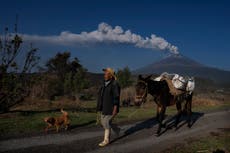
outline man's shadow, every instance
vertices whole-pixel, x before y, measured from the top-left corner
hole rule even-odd
[[[126,130],[125,130],[123,135],[116,138],[111,141],[110,143],[113,143],[128,136],[137,132],[144,129],[148,129],[153,127],[154,125],[158,124],[158,123],[155,117],[148,119],[142,122],[138,123],[135,125],[131,127]]]
[[[156,125],[158,125],[158,122],[156,118],[157,117],[153,117],[153,118],[148,119],[133,126],[124,131],[124,134],[121,136],[117,138],[116,138],[109,143],[113,143],[117,141],[135,133],[139,131],[144,129],[148,129],[154,127]],[[171,117],[165,121],[166,125],[165,129],[159,134],[161,135],[167,131],[173,128],[175,124],[176,116],[176,115]],[[193,126],[198,119],[204,115],[204,113],[197,112],[193,112],[192,114],[191,121],[191,127]],[[175,130],[177,130],[184,126],[186,123],[187,125],[187,115],[182,115],[177,127]],[[183,124],[180,124],[181,123]]]

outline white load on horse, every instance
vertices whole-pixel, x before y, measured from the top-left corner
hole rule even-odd
[[[165,81],[167,82],[170,89],[171,94],[176,95],[178,95],[182,93],[187,92],[188,94],[192,94],[193,90],[194,92],[195,86],[195,82],[194,77],[184,77],[177,74],[170,74],[166,72],[163,73],[158,77],[153,80],[158,81],[166,80]]]

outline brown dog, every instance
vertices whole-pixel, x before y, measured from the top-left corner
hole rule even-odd
[[[60,127],[63,125],[65,126],[65,130],[67,130],[69,126],[70,122],[68,112],[67,112],[62,109],[61,108],[62,115],[59,117],[45,117],[44,120],[48,125],[45,129],[45,132],[47,132],[49,128],[53,127],[54,126],[56,127],[56,131],[59,132]]]

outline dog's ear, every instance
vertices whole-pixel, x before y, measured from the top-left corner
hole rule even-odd
[[[52,117],[48,119],[48,122],[53,125],[54,125],[55,121],[55,118]]]
[[[50,117],[46,117],[43,119],[45,123],[46,122],[47,122],[49,118]]]
[[[47,123],[49,123],[53,125],[55,122],[55,118],[51,117],[47,117],[43,119],[45,120],[44,121]]]

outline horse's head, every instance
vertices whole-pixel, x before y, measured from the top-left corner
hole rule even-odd
[[[148,83],[147,83],[149,79],[150,79],[152,75],[148,76],[149,77],[143,78],[140,74],[138,77],[137,83],[135,87],[136,91],[135,97],[135,101],[134,101],[136,106],[140,106],[141,104],[146,102],[146,100],[148,92]]]

